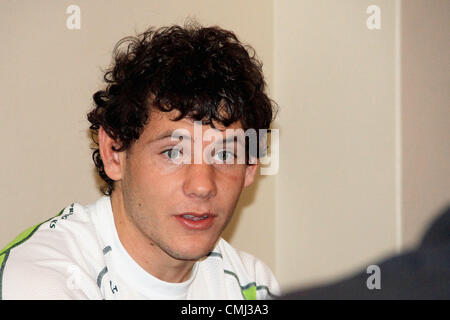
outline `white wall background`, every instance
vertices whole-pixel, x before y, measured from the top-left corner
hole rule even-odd
[[[366,9],[374,1],[287,1],[275,2],[275,95],[282,107],[280,116],[281,136],[281,163],[277,183],[277,226],[276,269],[283,284],[289,287],[291,282],[309,283],[330,278],[369,264],[370,261],[394,249],[396,240],[395,199],[395,147],[395,1],[376,1],[382,12],[381,30],[368,30]]]
[[[375,0],[334,0],[160,1],[133,0],[129,1],[41,1],[2,1],[0,13],[0,142],[3,151],[0,160],[0,248],[29,226],[49,218],[74,200],[87,205],[99,198],[89,145],[86,114],[91,107],[91,96],[101,85],[101,69],[109,65],[112,48],[119,38],[142,31],[150,25],[158,26],[183,22],[189,16],[206,25],[218,25],[232,30],[254,47],[263,62],[270,93],[280,105],[280,115],[273,128],[280,128],[280,170],[276,176],[259,176],[256,184],[244,192],[234,218],[224,235],[234,246],[258,256],[273,269],[285,290],[340,277],[415,243],[437,210],[449,200],[449,109],[448,76],[449,2],[445,0]],[[66,28],[66,8],[72,4],[80,5],[82,17],[81,29],[73,32]],[[366,25],[368,5],[377,5],[381,11],[381,30],[369,30]]]

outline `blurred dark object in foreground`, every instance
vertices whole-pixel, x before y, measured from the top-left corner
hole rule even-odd
[[[419,246],[413,250],[384,260],[374,264],[380,267],[380,289],[368,289],[367,280],[371,275],[364,270],[360,273],[340,281],[322,286],[292,292],[280,298],[284,300],[349,300],[369,300],[386,299],[413,300],[431,299],[435,300],[450,299],[450,205],[441,212],[428,229]]]

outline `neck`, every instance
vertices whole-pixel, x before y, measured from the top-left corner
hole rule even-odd
[[[135,262],[146,271],[158,279],[168,282],[183,282],[189,279],[191,271],[195,261],[178,260],[172,257],[165,252],[150,238],[141,231],[132,220],[125,210],[122,194],[120,190],[115,190],[110,197],[114,220],[115,225],[119,239],[125,249]]]

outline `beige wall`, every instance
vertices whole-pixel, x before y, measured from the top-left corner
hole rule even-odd
[[[414,243],[437,208],[448,199],[448,127],[448,57],[448,20],[448,1],[427,1],[355,0],[335,1],[331,0],[137,1],[42,1],[2,1],[0,15],[0,35],[3,43],[0,52],[0,141],[3,152],[0,161],[0,248],[26,228],[48,218],[73,201],[88,204],[99,198],[89,147],[86,114],[91,107],[91,97],[101,84],[101,69],[109,64],[112,47],[119,38],[144,30],[149,25],[158,26],[184,22],[187,17],[193,17],[203,24],[217,24],[233,30],[245,41],[253,45],[262,60],[270,91],[282,109],[274,126],[280,129],[280,172],[274,176],[258,176],[257,183],[244,192],[234,218],[224,235],[234,246],[258,256],[272,268],[285,290],[338,277],[366,266],[377,259]],[[81,30],[71,31],[66,28],[66,9],[71,3],[81,6],[82,21]],[[381,30],[371,30],[366,27],[366,8],[374,3],[381,8]]]
[[[403,220],[404,242],[407,246],[415,245],[422,235],[428,225],[444,206],[450,204],[450,61],[449,50],[450,28],[450,1],[444,0],[423,1],[413,0],[403,1],[402,12],[402,75],[403,143]]]
[[[289,288],[293,283],[305,285],[329,279],[368,265],[370,261],[394,250],[396,238],[395,211],[395,46],[394,1],[375,1],[382,9],[382,30],[369,30],[366,26],[366,9],[373,1],[293,1],[275,2],[275,96],[280,104],[281,151],[280,172],[277,178],[276,270],[284,287]]]
[[[274,66],[275,76],[274,94],[282,109],[278,124],[281,129],[281,155],[280,172],[276,179],[276,270],[283,287],[303,286],[340,278],[392,254],[408,249],[415,245],[430,222],[444,205],[450,203],[450,159],[449,59],[450,1],[378,1],[346,0],[292,1],[274,2],[275,54]],[[366,8],[374,3],[381,9],[381,30],[369,30],[366,26]]]

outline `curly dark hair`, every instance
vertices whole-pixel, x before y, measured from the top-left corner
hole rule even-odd
[[[108,86],[92,95],[96,107],[88,113],[92,138],[96,146],[92,156],[99,175],[107,184],[107,188],[100,188],[104,194],[110,195],[114,189],[114,181],[106,175],[98,147],[98,130],[102,126],[106,133],[121,146],[114,151],[125,151],[138,139],[149,119],[150,106],[164,112],[177,110],[181,113],[174,121],[187,117],[213,126],[213,119],[226,127],[236,121],[240,121],[243,129],[268,129],[274,117],[276,105],[265,93],[266,86],[262,71],[262,64],[256,57],[254,49],[250,46],[242,44],[234,33],[217,27],[202,27],[195,23],[190,23],[183,27],[176,25],[157,29],[151,28],[136,37],[125,37],[117,43],[113,52],[113,65],[104,73],[104,80]]]

